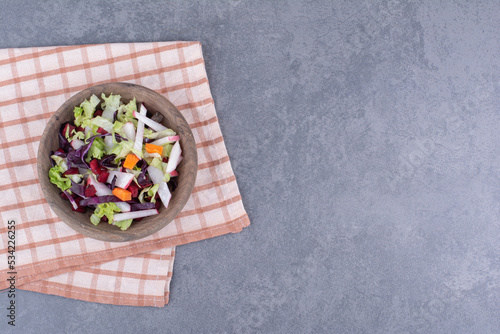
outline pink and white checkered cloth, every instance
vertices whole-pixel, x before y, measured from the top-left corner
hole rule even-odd
[[[10,49],[0,49],[0,200],[0,274],[0,290],[9,287],[6,278],[9,274],[8,221],[15,221],[15,267],[17,288],[89,301],[119,305],[160,306],[167,304],[176,246],[225,234],[239,232],[250,223],[242,203],[240,194],[224,143],[209,87],[200,42],[159,42]],[[154,235],[137,241],[122,243],[109,243],[88,238],[74,231],[61,221],[50,208],[42,193],[36,173],[36,155],[41,136],[47,122],[58,107],[73,94],[95,84],[120,81],[142,85],[161,93],[178,108],[191,126],[197,145],[199,162],[197,179],[192,195],[183,210],[176,219]]]

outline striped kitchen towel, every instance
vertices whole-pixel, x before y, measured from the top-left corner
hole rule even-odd
[[[184,244],[238,231],[251,224],[244,208],[220,129],[205,69],[201,46],[199,42],[157,42],[149,43],[111,44],[10,49],[0,49],[0,199],[0,271],[1,275],[0,290],[10,287],[6,277],[15,276],[17,288],[89,301],[121,305],[150,306],[164,306],[168,301],[176,245]],[[72,95],[90,86],[107,82],[129,82],[145,86],[162,94],[178,108],[191,126],[197,145],[199,162],[197,179],[192,195],[183,210],[174,221],[150,237],[126,243],[111,243],[92,239],[77,233],[61,221],[50,208],[43,195],[37,178],[36,157],[40,139],[45,126],[52,114]]]

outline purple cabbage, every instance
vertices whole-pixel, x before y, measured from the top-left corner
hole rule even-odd
[[[64,150],[66,153],[72,149],[72,148],[68,140],[62,135],[62,130],[63,132],[64,128],[68,122],[67,122],[63,124],[62,124],[60,128],[58,133],[59,139],[59,144],[60,148]]]
[[[85,194],[84,196],[85,191],[85,187],[82,185],[77,183],[72,180],[71,179],[72,185],[72,186],[70,189],[72,192],[79,196],[83,198],[86,198]]]
[[[95,205],[103,203],[114,202],[122,202],[119,198],[113,195],[108,195],[104,196],[101,196],[89,197],[80,201],[80,206],[84,206]]]
[[[54,151],[56,152],[52,152],[51,155],[55,155],[60,157],[62,158],[66,158],[67,154],[59,151]]]
[[[89,150],[95,138],[96,137],[100,135],[96,135],[89,138],[89,142],[81,147],[77,150],[73,150],[68,153],[67,156],[67,163],[69,168],[74,167],[85,168],[90,169],[90,166],[86,163],[85,158],[85,157]]]
[[[54,167],[55,166],[55,162],[51,157],[50,161],[51,163],[51,167]],[[51,151],[51,152],[50,156],[54,155],[54,151]]]
[[[143,188],[149,186],[153,184],[153,182],[146,177],[146,173],[148,165],[144,160],[142,160],[137,163],[142,163],[140,166],[141,170],[141,174],[137,177],[137,181],[139,185]]]
[[[117,133],[115,133],[115,139],[118,143],[124,140],[127,141],[128,141],[128,139],[124,137],[123,137]]]
[[[154,209],[155,207],[155,203],[151,202],[147,202],[143,203],[137,203],[131,204],[131,211],[136,211],[150,209]]]
[[[168,183],[169,189],[170,187],[170,192],[174,192],[178,185],[177,184],[174,180],[170,179],[170,181]]]
[[[75,211],[76,210],[77,210],[79,206],[78,205],[71,195],[66,191],[63,191],[63,192],[71,203]]]
[[[112,177],[111,186],[111,190],[115,190],[114,189],[116,185],[115,185],[117,180],[117,176],[115,174],[113,178]]]
[[[116,168],[118,165],[113,162],[115,160],[116,156],[115,154],[110,154],[112,155],[106,155],[101,159],[100,163],[103,167],[112,168]]]

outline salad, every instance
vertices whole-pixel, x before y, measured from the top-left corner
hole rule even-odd
[[[178,176],[176,169],[182,158],[182,152],[179,142],[181,138],[173,131],[160,124],[163,117],[159,112],[149,118],[146,109],[141,103],[138,107],[135,98],[126,104],[121,101],[121,96],[111,94],[107,97],[103,92],[101,96],[103,103],[95,94],[74,108],[74,121],[62,124],[58,134],[60,148],[51,154],[52,167],[49,171],[49,180],[62,191],[61,196],[70,202],[73,211],[84,212],[88,209],[94,211],[89,220],[96,226],[101,222],[106,222],[126,231],[133,222],[148,216],[156,215],[161,205],[168,207],[172,192],[177,187],[173,178]]]

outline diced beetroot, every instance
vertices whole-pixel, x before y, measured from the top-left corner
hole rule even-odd
[[[161,206],[161,201],[158,199],[156,199],[155,205],[155,209],[159,210],[162,205]]]
[[[106,223],[107,221],[108,223],[108,219],[107,216],[103,216],[101,219],[101,221]]]
[[[102,116],[103,111],[101,110],[96,110],[94,113],[94,117],[101,116]]]
[[[84,194],[87,197],[91,197],[95,195],[96,194],[96,190],[94,186],[92,185],[89,186],[85,189]]]
[[[140,218],[135,218],[134,221],[135,222],[141,221],[143,218],[142,217]]]
[[[79,174],[79,169],[76,167],[72,168],[71,168],[67,170],[63,173],[64,176],[69,175]]]
[[[75,130],[78,132],[85,132],[85,130],[80,126],[78,126],[78,128],[77,126]]]
[[[109,172],[106,170],[101,170],[101,171],[98,177],[97,181],[102,183],[106,182],[109,176]]]
[[[66,199],[64,200],[68,200],[68,198],[64,192],[61,192],[60,194],[61,198]]]
[[[75,126],[70,124],[71,123],[67,123],[63,130],[62,134],[65,138],[67,133],[68,136],[70,136],[72,135],[72,131],[75,130]]]
[[[168,163],[168,158],[167,157],[163,157],[162,161],[165,163]]]
[[[77,210],[76,208],[75,210],[72,206],[72,210],[78,212],[84,213],[85,211],[85,207],[81,206],[79,205],[81,204],[79,204],[82,199],[83,198],[78,197],[74,199],[78,206]]]
[[[64,153],[65,155],[65,151],[61,148],[60,147],[57,151],[57,152]]]
[[[131,182],[128,188],[126,189],[130,191],[133,198],[137,197],[138,195],[139,187],[135,182]]]
[[[89,163],[92,173],[94,173],[95,175],[99,175],[101,173],[101,169],[100,167],[97,159],[93,159],[92,161],[91,159],[90,165]]]
[[[108,133],[107,131],[100,127],[99,127],[97,131],[99,134],[103,134],[104,135]]]

